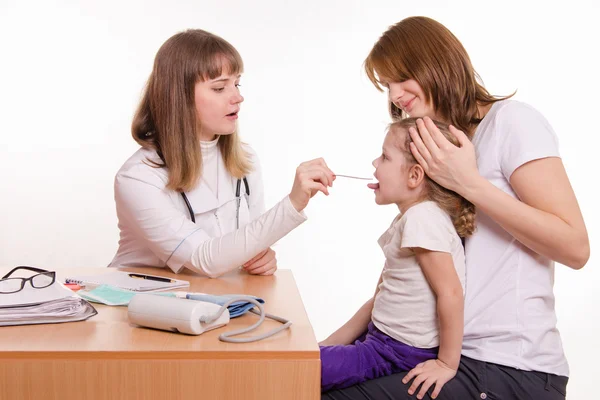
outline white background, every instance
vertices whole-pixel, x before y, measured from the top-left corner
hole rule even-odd
[[[372,175],[371,160],[378,156],[388,118],[385,95],[376,91],[365,76],[361,65],[373,44],[388,26],[410,15],[425,15],[437,19],[451,29],[464,44],[488,89],[495,94],[507,94],[517,89],[516,99],[531,103],[547,117],[559,136],[562,156],[585,217],[592,245],[592,257],[583,271],[572,271],[558,264],[555,287],[559,325],[572,372],[568,398],[579,399],[590,393],[597,374],[600,292],[596,257],[599,220],[596,207],[598,126],[598,48],[600,7],[596,1],[575,0],[558,4],[528,1],[480,2],[455,1],[250,1],[32,1],[0,0],[0,186],[0,266],[26,264],[49,268],[106,266],[115,252],[118,238],[112,188],[114,173],[137,146],[129,135],[131,118],[159,46],[171,35],[186,28],[203,28],[224,37],[239,50],[245,62],[242,92],[246,98],[240,117],[241,137],[258,151],[263,167],[268,208],[290,191],[295,168],[299,162],[322,155],[336,173]],[[292,268],[319,341],[347,320],[373,292],[384,260],[376,240],[397,212],[393,206],[377,207],[364,183],[338,179],[329,198],[318,197],[308,206],[309,221],[276,245],[280,268]]]

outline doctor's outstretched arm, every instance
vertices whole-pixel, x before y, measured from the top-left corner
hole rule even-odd
[[[164,189],[164,183],[158,175],[149,176],[132,170],[125,174],[117,176],[115,184],[115,197],[120,224],[128,224],[136,230],[139,238],[163,263],[178,274],[184,267],[209,277],[217,277],[244,264],[279,240],[296,227],[306,220],[303,210],[312,196],[320,191],[326,194],[334,179],[334,175],[321,158],[301,164],[297,169],[293,187],[291,193],[269,210],[240,229],[219,237],[212,237],[203,229],[189,220],[186,213],[174,206],[172,199]]]
[[[328,187],[332,186],[335,177],[333,173],[327,166],[323,159],[317,159],[303,163],[297,168],[294,183],[290,194],[285,198],[257,219],[243,227],[226,235],[203,242],[192,255],[191,264],[191,269],[211,277],[216,277],[235,268],[265,249],[272,245],[296,227],[306,220],[303,210],[308,204],[309,200],[319,191],[328,196]]]

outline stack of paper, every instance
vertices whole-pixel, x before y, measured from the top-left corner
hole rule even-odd
[[[98,313],[92,305],[85,300],[77,297],[67,297],[65,298],[33,305],[14,307],[0,307],[0,326],[23,325],[82,321]]]
[[[88,318],[97,314],[93,306],[85,300],[78,297],[71,291],[57,281],[47,288],[37,289],[27,285],[20,292],[9,294],[0,294],[0,326],[54,323],[80,321]]]

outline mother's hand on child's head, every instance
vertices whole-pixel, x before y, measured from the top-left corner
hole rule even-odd
[[[451,125],[449,130],[457,139],[460,147],[456,146],[447,140],[429,117],[417,120],[418,133],[414,128],[408,129],[411,137],[410,149],[413,155],[429,177],[442,186],[462,195],[462,190],[469,184],[482,177],[478,173],[474,147],[468,137],[461,131]]]
[[[335,175],[328,167],[323,158],[313,160],[302,163],[297,169],[292,190],[289,196],[291,203],[298,212],[302,211],[308,204],[309,200],[319,191],[323,192],[325,195],[329,195],[327,187],[331,187],[335,179]]]
[[[243,265],[243,269],[250,274],[257,275],[270,275],[274,274],[277,269],[277,262],[276,255],[275,251],[270,248],[268,248],[261,252]]]

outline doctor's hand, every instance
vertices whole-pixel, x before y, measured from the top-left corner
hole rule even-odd
[[[243,265],[243,269],[250,274],[257,275],[272,275],[277,269],[277,264],[276,255],[275,251],[270,248],[266,249],[247,262]]]
[[[325,195],[329,195],[327,188],[332,186],[335,176],[322,158],[313,160],[302,163],[297,169],[292,190],[289,196],[291,203],[298,212],[302,211],[308,204],[309,200],[319,191],[323,192]]]

